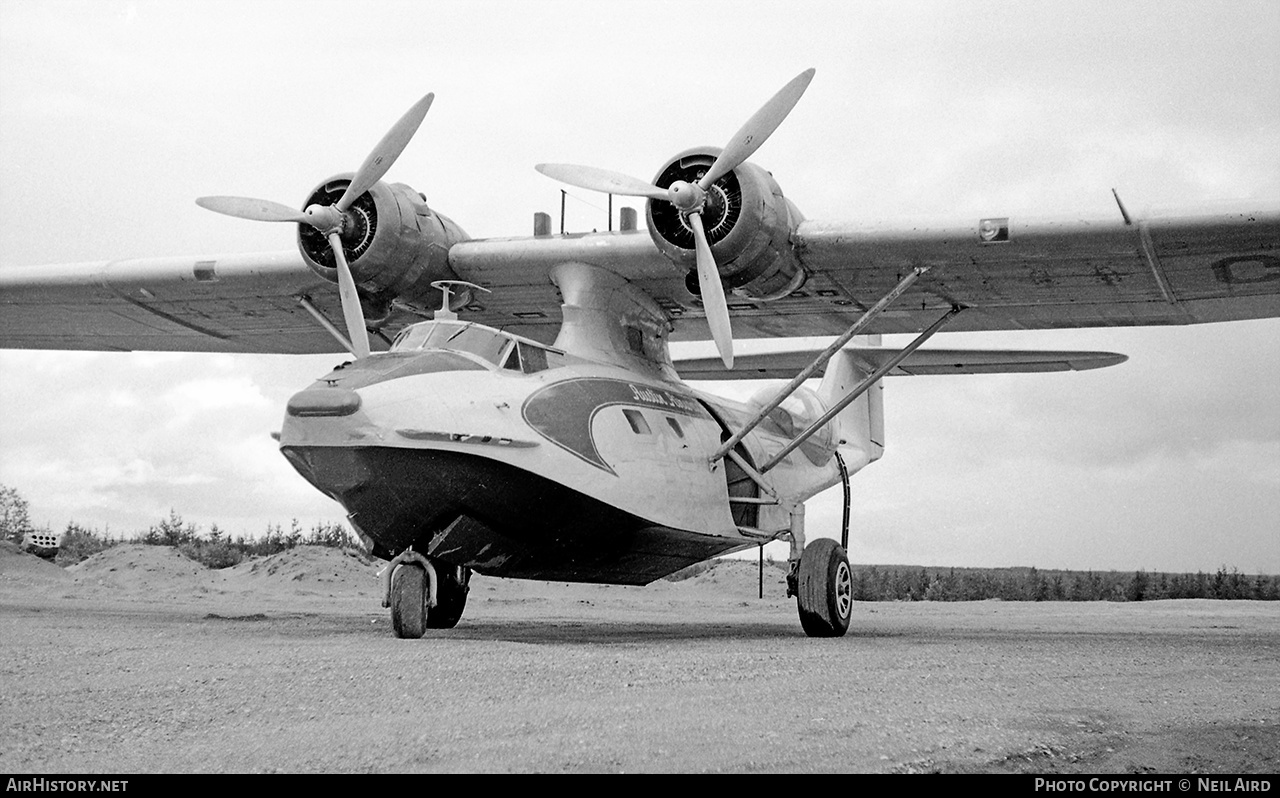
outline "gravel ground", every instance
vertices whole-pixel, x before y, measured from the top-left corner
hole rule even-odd
[[[1173,601],[1142,603],[858,603],[850,635],[834,641],[805,638],[776,573],[758,600],[754,563],[733,562],[686,581],[634,588],[509,581],[477,577],[460,627],[415,641],[395,640],[378,596],[373,566],[329,549],[299,550],[220,572],[202,571],[171,550],[126,545],[66,571],[8,549],[0,550],[0,773],[533,771],[1174,772],[1276,773],[1280,763],[1280,603]]]

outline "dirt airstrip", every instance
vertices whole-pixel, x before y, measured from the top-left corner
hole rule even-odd
[[[1280,603],[1187,600],[1140,603],[858,603],[850,635],[838,640],[805,639],[776,570],[758,600],[755,563],[725,562],[689,580],[634,588],[509,581],[476,576],[461,625],[416,641],[395,640],[379,600],[376,564],[338,550],[305,547],[217,572],[204,569],[172,549],[125,544],[65,570],[0,543],[0,773],[487,771],[1222,772],[1280,772]]]

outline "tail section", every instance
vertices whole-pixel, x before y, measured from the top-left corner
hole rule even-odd
[[[853,472],[880,458],[884,451],[883,379],[876,381],[866,392],[842,410],[831,422],[838,447],[849,471]],[[871,371],[863,366],[856,357],[856,351],[847,350],[836,353],[829,362],[818,390],[818,396],[826,407],[830,408],[850,393],[870,375]]]
[[[910,376],[1047,372],[1097,369],[1125,362],[1126,356],[1109,352],[1041,350],[912,349],[904,357],[901,351],[879,347],[873,339],[868,346],[838,351],[825,362],[822,381],[816,394],[800,385],[783,398],[771,388],[763,391],[749,402],[759,407],[792,400],[798,407],[788,409],[788,423],[805,420],[792,435],[847,398],[872,374],[882,373],[886,376]],[[791,441],[774,459],[799,447],[813,465],[822,467],[830,459],[833,446],[839,450],[850,474],[882,457],[885,443],[882,379],[876,381],[809,438]],[[805,347],[735,356],[736,370],[725,370],[720,358],[682,357],[674,362],[683,379],[790,379],[811,365],[815,356],[826,351]],[[734,436],[740,437],[746,432],[740,429]]]

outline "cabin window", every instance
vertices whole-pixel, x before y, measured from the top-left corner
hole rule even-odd
[[[684,438],[685,436],[681,426],[676,418],[668,416],[665,417],[668,424],[679,438]]]
[[[640,411],[632,409],[624,409],[623,413],[633,431],[637,434],[651,434],[651,429]]]

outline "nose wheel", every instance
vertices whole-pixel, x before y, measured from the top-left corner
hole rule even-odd
[[[422,638],[427,629],[452,629],[459,621],[465,608],[471,570],[462,566],[453,566],[437,561],[432,564],[431,573],[415,560],[397,565],[392,573],[388,601],[391,611],[392,628],[396,637],[413,639]],[[435,584],[434,604],[432,600],[432,580]]]
[[[843,548],[832,539],[820,538],[813,541],[803,549],[797,569],[795,590],[800,621],[805,633],[811,637],[839,637],[845,634],[850,624],[853,596],[851,569]]]
[[[397,567],[392,577],[390,610],[393,630],[395,637],[417,639],[423,636],[426,630],[427,606],[429,593],[426,569],[414,564],[408,564]]]

